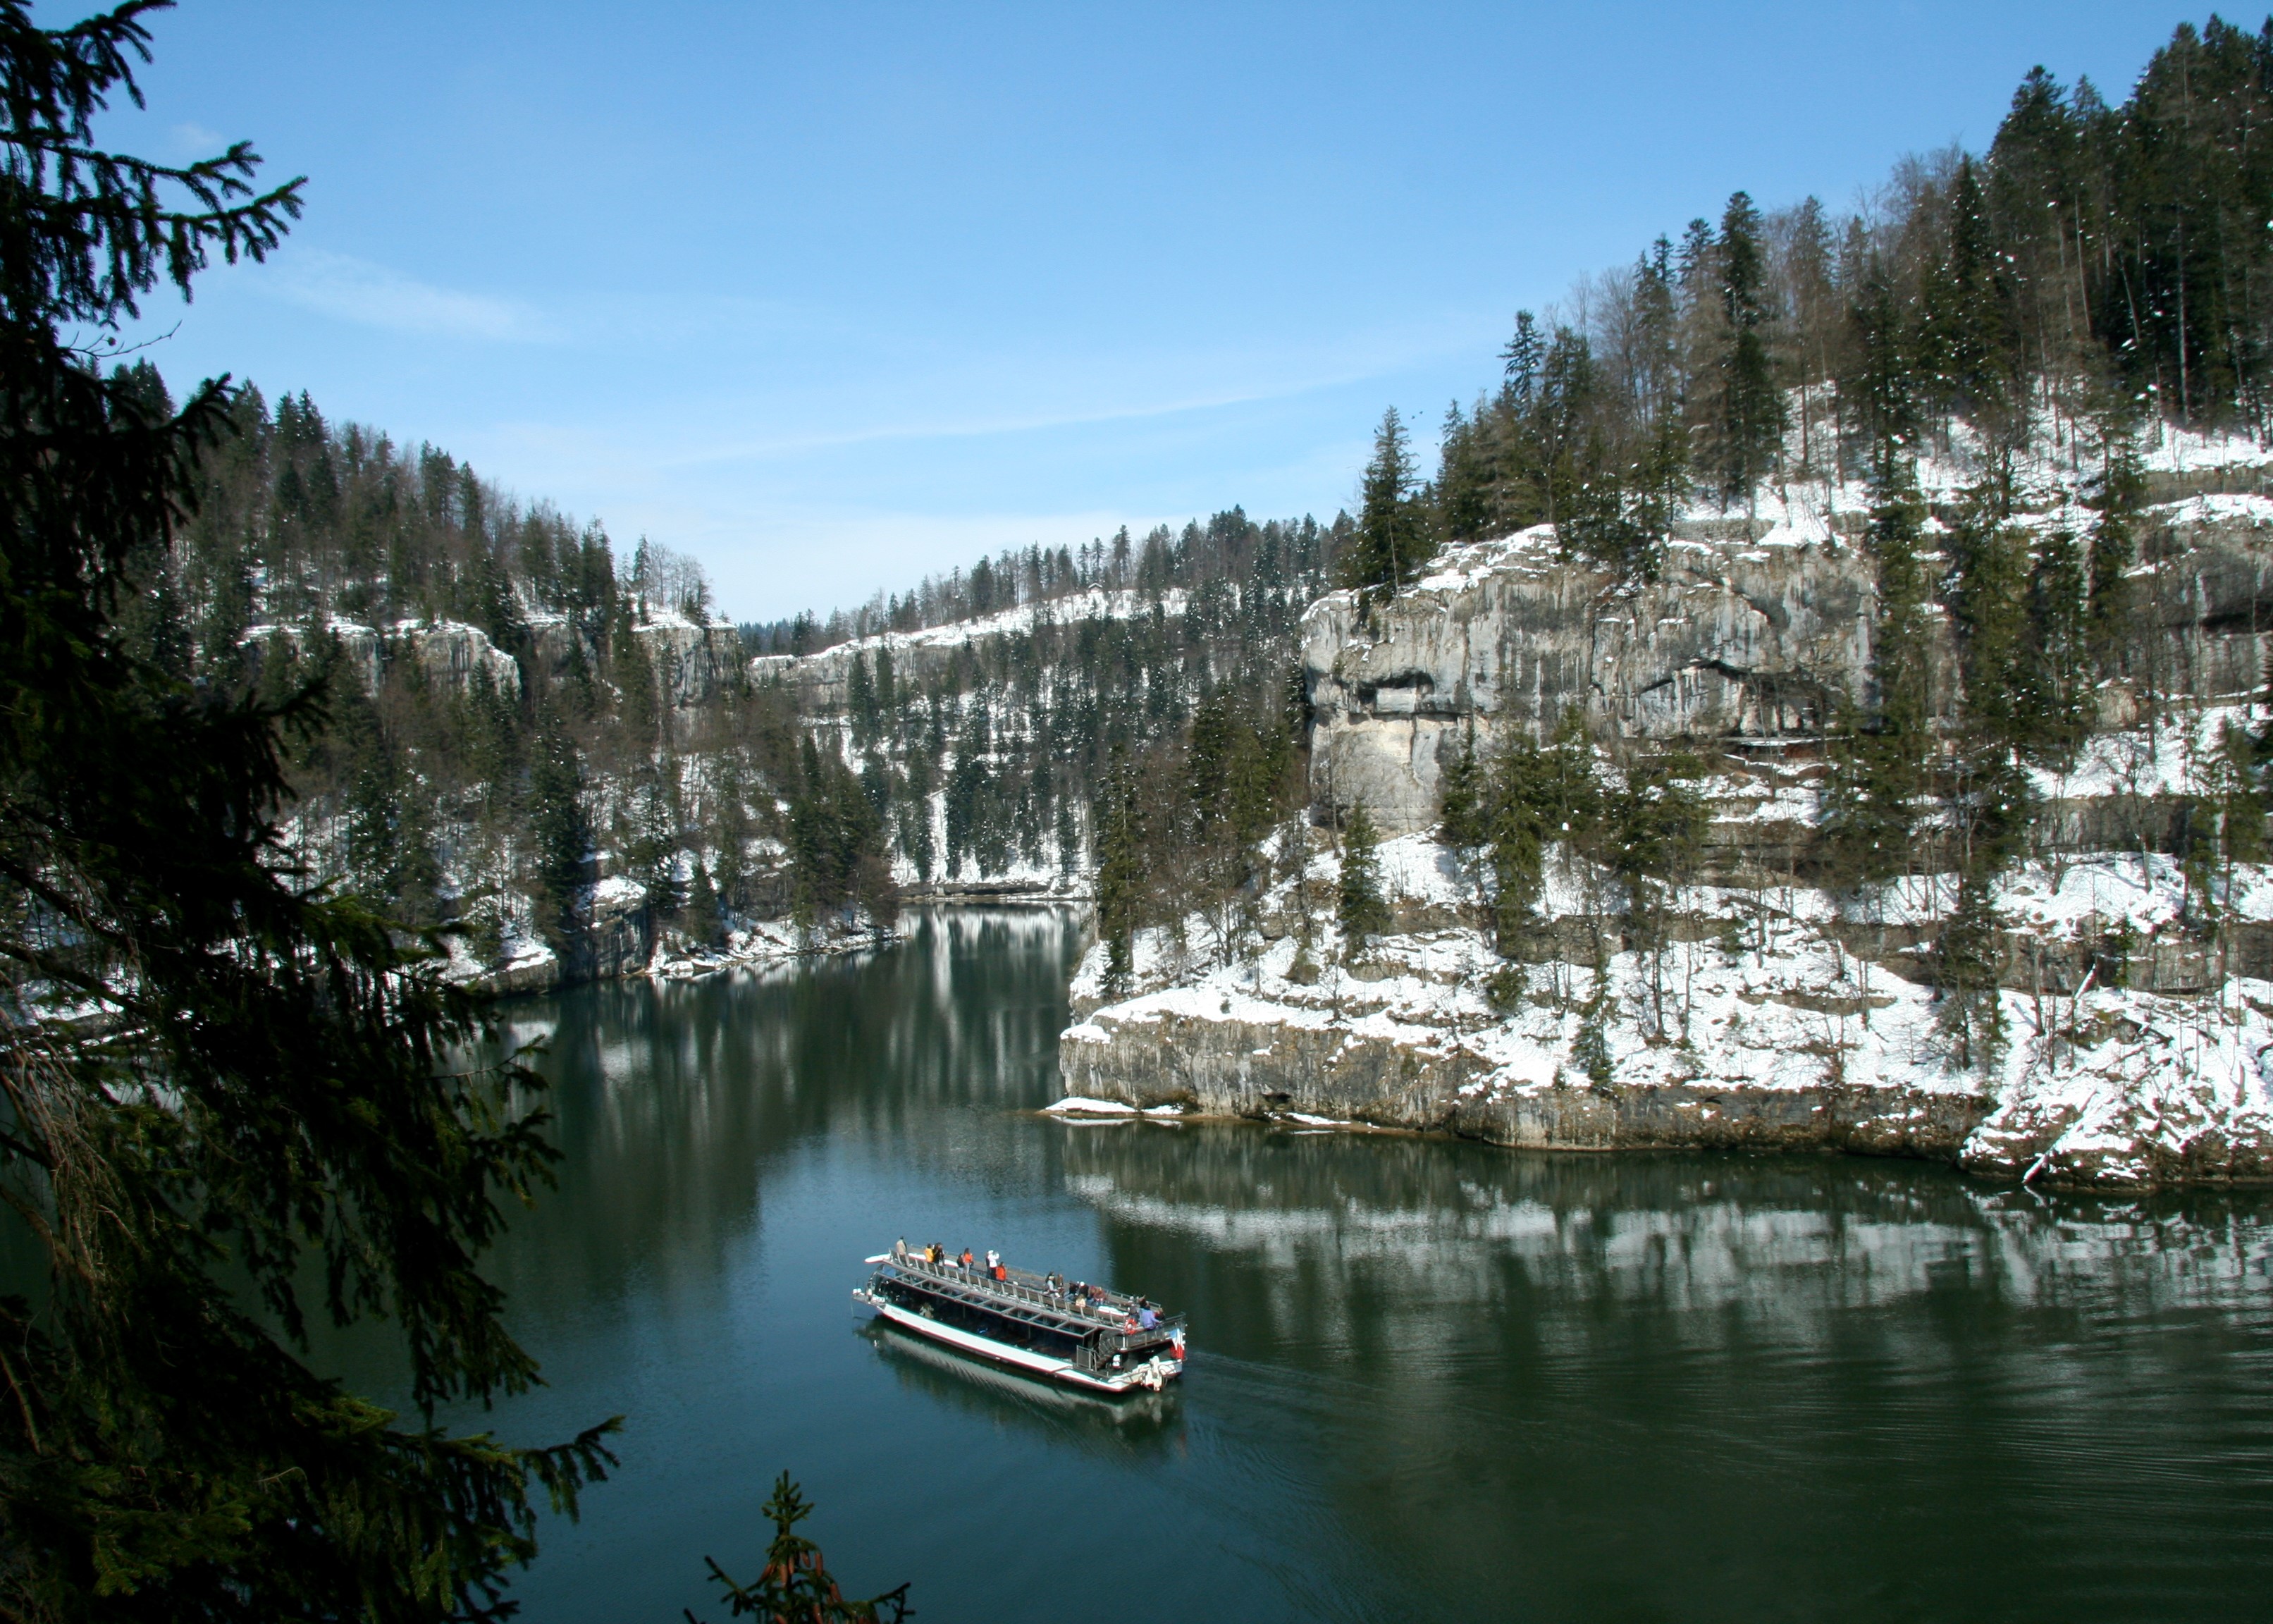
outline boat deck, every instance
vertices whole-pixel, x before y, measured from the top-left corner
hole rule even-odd
[[[1121,1327],[1138,1312],[1134,1297],[1107,1290],[1099,1297],[1077,1298],[1069,1293],[1051,1291],[1044,1276],[1005,1266],[1006,1280],[995,1281],[977,1266],[968,1270],[955,1263],[933,1264],[912,1253],[904,1258],[886,1257],[884,1266],[919,1289],[1006,1318],[1084,1339],[1100,1332],[1102,1346],[1113,1349],[1159,1341],[1183,1325],[1183,1316],[1159,1313],[1158,1327],[1124,1335]]]

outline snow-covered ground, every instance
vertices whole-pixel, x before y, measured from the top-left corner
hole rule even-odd
[[[1857,957],[1834,933],[1836,921],[1862,915],[1932,931],[1954,897],[1945,881],[1911,879],[1861,902],[1799,887],[1767,892],[1695,887],[1676,901],[1688,928],[1660,954],[1621,950],[1613,920],[1602,974],[1581,963],[1533,964],[1517,1007],[1496,1009],[1486,986],[1502,964],[1479,930],[1465,924],[1380,938],[1352,961],[1325,909],[1302,926],[1291,880],[1272,894],[1274,939],[1226,955],[1196,915],[1182,935],[1153,930],[1139,936],[1129,989],[1110,996],[1101,946],[1086,956],[1073,989],[1076,1006],[1094,1011],[1065,1034],[1069,1045],[1111,1043],[1118,1033],[1160,1021],[1232,1023],[1470,1063],[1459,1094],[1484,1106],[1533,1091],[1588,1086],[1581,1033],[1595,1025],[1617,1085],[1770,1091],[1838,1087],[1987,1099],[1990,1109],[1961,1153],[1969,1164],[2103,1183],[2147,1182],[2224,1144],[2273,1143],[2273,1101],[2265,1065],[2273,1046],[2273,983],[2233,977],[2213,995],[2177,996],[2092,983],[2063,996],[2007,990],[1997,995],[2004,1042],[1986,1063],[1963,1067],[1934,990]],[[2054,942],[2091,941],[2119,927],[2143,942],[2173,928],[2188,905],[2187,876],[2170,859],[2109,853],[2016,868],[1995,898],[2005,926]],[[1478,896],[1456,854],[1422,835],[1382,846],[1384,886],[1396,899],[1474,914]],[[2238,919],[2273,919],[2273,873],[2239,867],[2217,900]],[[1556,864],[1542,911],[1551,920],[1578,916],[1585,891],[1568,864]],[[1329,890],[1339,870],[1333,854],[1321,852],[1308,863],[1313,895]]]

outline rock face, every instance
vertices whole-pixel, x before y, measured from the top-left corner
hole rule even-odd
[[[1435,822],[1442,771],[1473,729],[1482,749],[1497,726],[1549,731],[1575,706],[1597,733],[1653,740],[1753,738],[1820,733],[1842,699],[1867,704],[1876,575],[1865,552],[1821,529],[1809,540],[1783,527],[1753,542],[1743,524],[1714,523],[1670,545],[1661,581],[1622,588],[1607,573],[1561,557],[1548,527],[1449,551],[1439,571],[1392,599],[1364,609],[1348,590],[1321,598],[1304,618],[1303,670],[1314,716],[1310,780],[1316,806],[1341,815],[1361,799],[1386,832],[1422,830]],[[2126,679],[2102,691],[2103,720],[2113,726],[2132,723],[2142,693],[2168,701],[2229,698],[2261,690],[2273,649],[2273,499],[2231,495],[2194,498],[2154,510],[2140,566],[2127,583],[2138,635],[2127,654]],[[1932,620],[1936,701],[1947,712],[1957,690],[1947,623]],[[2062,511],[2023,517],[2023,529],[2078,530],[2091,516]]]
[[[334,619],[325,629],[367,693],[376,693],[387,663],[401,658],[416,662],[427,683],[449,693],[464,694],[484,678],[498,693],[518,697],[521,688],[521,672],[514,657],[496,646],[481,628],[458,621],[400,621],[386,630],[342,619]],[[293,624],[255,628],[249,631],[243,645],[256,667],[272,642],[279,639],[297,655],[305,653],[306,628]]]
[[[1952,1159],[1992,1106],[1981,1094],[1894,1086],[1823,1086],[1767,1088],[1730,1085],[1544,1086],[1497,1094],[1469,1086],[1488,1068],[1460,1048],[1434,1049],[1342,1027],[1313,1029],[1190,1016],[1128,1019],[1106,1011],[1069,1032],[1060,1061],[1067,1094],[1147,1107],[1178,1105],[1210,1114],[1256,1117],[1298,1113],[1382,1126],[1447,1132],[1512,1147],[1598,1150],[1676,1147],[1845,1150]]]
[[[459,621],[400,621],[386,629],[335,618],[326,630],[367,693],[376,693],[388,665],[403,658],[414,661],[430,687],[462,695],[484,680],[499,694],[517,698],[524,683],[521,660],[499,647],[479,628]],[[658,695],[666,708],[684,718],[739,688],[745,679],[739,630],[730,622],[694,623],[673,613],[635,627],[633,632],[656,675]],[[539,613],[530,618],[526,657],[540,673],[557,680],[565,677],[577,654],[591,667],[597,653],[563,615]],[[280,638],[297,654],[308,639],[304,627],[286,625],[252,628],[244,644],[256,665],[272,640]]]
[[[2262,922],[2273,916],[2273,865],[2237,865],[2222,898],[2245,921],[2217,965],[2187,922],[2195,884],[2174,859],[2119,853],[2023,862],[1999,876],[1989,901],[2003,924],[2004,982],[1969,1033],[1995,1033],[1962,1049],[1924,946],[1942,928],[1954,885],[1912,876],[1857,901],[1876,921],[1858,929],[1826,893],[1698,885],[1664,936],[1634,931],[1617,912],[1593,915],[1566,859],[1556,858],[1528,951],[1505,959],[1475,922],[1484,914],[1476,866],[1422,834],[1385,840],[1377,859],[1395,923],[1353,953],[1333,921],[1339,868],[1324,831],[1314,831],[1299,880],[1290,874],[1259,898],[1254,950],[1213,937],[1201,916],[1136,935],[1125,981],[1108,987],[1105,949],[1091,948],[1072,985],[1076,1021],[1060,1043],[1064,1091],[1070,1096],[1248,1118],[1301,1116],[1459,1134],[1507,1146],[1572,1150],[1694,1147],[1837,1150],[1924,1156],[1993,1176],[2110,1187],[2273,1182],[2273,995]]]
[[[733,624],[722,622],[700,625],[682,620],[642,625],[634,629],[654,670],[662,695],[672,709],[684,712],[706,705],[741,681],[743,667],[740,636]]]
[[[1392,600],[1362,613],[1354,592],[1333,592],[1305,615],[1304,666],[1314,716],[1312,785],[1317,804],[1342,812],[1362,799],[1385,831],[1406,833],[1434,823],[1442,770],[1472,727],[1483,738],[1496,726],[1549,731],[1574,706],[1597,727],[1648,738],[1819,731],[1840,695],[1861,692],[1867,678],[1875,589],[1869,560],[1850,545],[1677,543],[1659,583],[1622,590],[1606,572],[1558,557],[1551,531],[1542,526],[1505,541],[1456,549],[1442,570]]]
[[[879,634],[806,655],[759,656],[747,662],[752,682],[782,682],[796,690],[803,711],[813,716],[840,716],[847,710],[851,668],[856,658],[866,663],[874,683],[889,663],[895,686],[919,687],[946,673],[956,663],[973,661],[975,649],[989,639],[1028,634],[1045,625],[1072,626],[1089,619],[1123,620],[1156,613],[1172,617],[1182,613],[1185,595],[1177,590],[1159,592],[1092,590],[980,618],[915,631]]]
[[[500,694],[518,696],[521,685],[520,667],[513,657],[495,646],[482,629],[460,622],[443,621],[428,626],[409,628],[401,634],[411,657],[421,665],[429,682],[454,692],[467,692],[484,678]]]

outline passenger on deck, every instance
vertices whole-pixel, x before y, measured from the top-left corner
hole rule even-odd
[[[905,1261],[908,1255],[907,1245],[904,1237],[896,1240],[893,1251],[893,1256],[896,1261]]]
[[[974,1267],[974,1258],[971,1251],[966,1247],[961,1253],[959,1259],[959,1267],[967,1272]]]
[[[999,1253],[994,1249],[988,1249],[985,1254],[986,1267],[990,1274],[997,1270],[1000,1266],[1001,1260]]]
[[[1144,1331],[1157,1328],[1159,1319],[1157,1312],[1149,1304],[1142,1303],[1140,1298],[1140,1305],[1136,1317],[1137,1327]]]

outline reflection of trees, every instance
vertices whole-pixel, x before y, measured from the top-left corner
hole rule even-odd
[[[1102,1214],[1114,1275],[1191,1312],[1195,1354],[1184,1401],[1197,1422],[1236,1402],[1262,1436],[1300,1451],[1345,1525],[1430,1595],[1436,1616],[1810,1618],[1857,1611],[1965,1617],[1983,1572],[2052,1613],[2088,1613],[2111,1556],[2143,1585],[2202,1574],[2203,1594],[2241,1593],[2253,1560],[2218,1542],[2263,1504],[2261,1432],[2234,1428],[2236,1406],[2254,1407],[2265,1378],[2231,1362],[2231,1349],[2262,1336],[2273,1207],[2251,1196],[2127,1203],[1988,1189],[1940,1169],[1842,1158],[1528,1154],[1418,1139],[1284,1134],[1238,1124],[1131,1125],[1065,1135],[1066,1180]],[[2156,1492],[2144,1496],[2117,1462],[2153,1463]]]
[[[2273,1223],[2260,1205],[2193,1196],[2145,1205],[2064,1197],[2056,1207],[1913,1164],[1829,1157],[1526,1154],[1419,1138],[1273,1132],[1242,1124],[1188,1124],[1170,1131],[1136,1124],[1069,1133],[1062,1156],[1067,1184],[1107,1217],[1117,1272],[1218,1327],[1252,1326],[1265,1340],[1319,1338],[1337,1325],[1362,1345],[1368,1319],[1446,1319],[1467,1327],[1523,1306],[1530,1332],[1587,1338],[1595,1313],[1689,1317],[1691,1336],[1709,1323],[1803,1344],[1829,1335],[1837,1316],[1962,1285],[1975,1297],[2014,1308],[2084,1307],[2124,1314],[2172,1306],[2237,1307],[2253,1301],[2256,1279],[2273,1252]]]
[[[911,913],[900,947],[686,982],[613,981],[583,988],[514,1011],[523,1033],[547,1033],[561,1186],[514,1223],[493,1271],[521,1310],[541,1312],[611,1300],[634,1269],[710,1289],[723,1289],[720,1252],[756,1221],[763,1167],[794,1143],[821,1135],[896,1141],[893,1153],[918,1164],[952,1154],[967,1131],[950,1122],[911,1133],[911,1125],[950,1106],[1040,1106],[1054,1094],[1055,1038],[1067,1019],[1065,987],[1079,948],[1079,920],[1062,910],[941,910]]]

